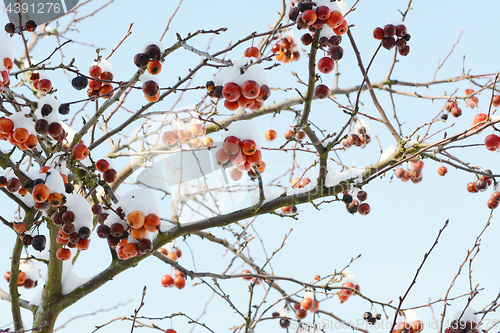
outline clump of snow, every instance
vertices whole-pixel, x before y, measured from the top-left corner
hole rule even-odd
[[[149,45],[157,45],[162,53],[165,51],[165,47],[163,42],[159,41],[153,41],[146,43],[143,47],[140,53],[144,53],[146,49]]]
[[[335,139],[335,138],[333,135],[332,137],[324,139],[322,143],[322,145],[325,149],[327,147],[329,143],[333,142]]]
[[[98,65],[101,69],[103,73],[105,72],[109,72],[114,75],[114,71],[113,67],[110,62],[104,59],[102,59],[98,62],[95,62],[91,65]]]
[[[160,212],[158,203],[158,199],[154,191],[150,189],[141,188],[137,188],[125,194],[121,200],[119,201],[119,205],[123,210],[126,215],[133,211],[137,210],[142,211],[145,216],[151,214],[155,214],[160,217]]]
[[[93,226],[93,215],[90,204],[85,198],[76,193],[67,195],[67,200],[66,204],[65,204],[69,211],[73,211],[75,218],[73,223],[75,227],[75,231],[79,232],[78,231],[81,227],[86,227],[92,230]]]
[[[421,321],[420,318],[414,310],[405,310],[403,315],[404,321],[407,322],[411,323],[417,321]]]
[[[223,85],[229,82],[233,82],[241,86],[244,83],[249,80],[253,80],[262,85],[269,85],[268,77],[263,67],[259,64],[254,64],[249,67],[245,69],[243,74],[241,74],[241,69],[252,61],[251,58],[242,57],[242,58],[238,60],[231,66],[223,68],[214,78],[213,81],[216,85]]]
[[[279,317],[282,317],[289,318],[289,312],[288,308],[284,307],[282,307],[277,310],[278,314],[279,312]]]
[[[230,136],[234,136],[238,137],[241,141],[246,140],[253,140],[257,146],[257,150],[261,150],[261,146],[259,133],[257,129],[253,123],[249,120],[244,120],[242,121],[234,122],[228,127],[228,131],[223,132],[222,141],[224,141],[226,137]]]
[[[390,146],[385,149],[384,150],[380,156],[379,159],[379,161],[382,161],[390,157],[396,150],[396,149],[395,145],[391,144]]]
[[[367,120],[361,118],[357,118],[357,119],[354,124],[354,130],[359,134],[365,133],[369,135],[370,133],[370,128],[369,124]]]
[[[160,85],[160,80],[158,75],[154,75],[147,73],[145,73],[141,75],[139,79],[140,81],[140,82],[144,83],[148,81],[153,81]]]
[[[64,262],[63,265],[61,281],[62,287],[62,295],[66,295],[70,293],[74,290],[90,280],[90,278],[82,278],[77,275],[74,270],[74,266],[72,264],[72,260],[77,251],[75,249],[71,249],[72,255],[71,259]]]
[[[39,119],[44,119],[50,124],[54,122],[60,122],[58,114],[59,114],[58,110],[61,104],[53,95],[45,95],[38,100],[38,106],[35,112],[35,116]],[[42,108],[45,104],[49,104],[52,108],[52,112],[46,116],[44,117],[41,112]]]
[[[54,154],[53,155],[53,156],[45,162],[45,165],[55,169],[56,170],[61,174],[68,175],[69,175],[69,170],[66,166],[66,162],[65,153],[63,152],[58,152]]]
[[[8,58],[14,61],[14,44],[13,40],[9,35],[1,34],[0,35],[0,71],[6,70],[4,66],[4,64],[3,59]]]
[[[460,318],[461,321],[465,322],[469,321],[474,323],[478,323],[478,318],[475,314],[476,311],[471,307],[470,306],[463,310],[459,310],[454,314],[453,319],[457,320]]]
[[[341,274],[343,275],[341,282],[343,284],[349,282],[353,284],[355,286],[359,286],[359,282],[356,276],[346,269],[344,269]]]
[[[39,75],[39,80],[45,79],[50,80],[49,76],[45,71],[42,70],[37,72]]]
[[[310,298],[311,300],[315,300],[315,293],[313,292],[305,292],[303,298]]]
[[[180,250],[180,247],[178,243],[174,239],[173,241],[166,244],[161,247],[168,251],[168,253],[175,252],[176,250]]]
[[[65,194],[65,188],[64,181],[59,172],[55,169],[50,168],[46,173],[45,185],[50,189],[51,193],[56,193]]]
[[[326,187],[330,187],[335,186],[341,182],[353,179],[355,183],[360,183],[362,180],[362,176],[364,169],[353,168],[340,172],[335,170],[330,166],[328,166],[328,170],[325,182]]]
[[[409,141],[405,143],[404,148],[407,149],[412,148],[415,143],[416,145],[417,141],[411,140],[409,140]]]
[[[40,276],[38,268],[36,265],[35,260],[22,259],[20,262],[19,267],[20,271],[24,272],[26,275],[27,279],[30,279],[34,281],[34,282],[38,281],[38,280]]]
[[[34,134],[36,135],[33,118],[31,118],[30,113],[30,108],[26,107],[23,107],[20,112],[16,112],[12,114],[12,115],[8,117],[13,121],[14,125],[14,129],[21,128],[25,128],[29,133],[30,134]]]

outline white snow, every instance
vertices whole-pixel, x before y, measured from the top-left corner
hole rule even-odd
[[[352,168],[341,172],[335,170],[330,166],[328,166],[328,170],[325,182],[326,187],[331,187],[336,185],[343,181],[348,181],[346,180],[354,179],[354,183],[358,183],[362,181],[361,177],[365,169]]]
[[[20,271],[24,272],[25,273],[27,278],[32,280],[36,282],[39,278],[40,276],[38,268],[36,265],[35,260],[31,259],[32,260],[22,259],[20,262],[19,267]]]
[[[118,204],[123,210],[126,215],[133,211],[137,210],[142,211],[145,216],[151,214],[155,214],[160,217],[160,212],[158,203],[158,199],[154,191],[154,190],[143,188],[137,188],[125,194]]]
[[[61,280],[62,286],[62,295],[66,295],[70,293],[74,290],[82,285],[86,282],[90,280],[90,278],[82,278],[77,275],[74,270],[74,266],[72,264],[72,260],[77,251],[74,249],[70,249],[72,253],[70,260],[63,262],[63,267]]]
[[[151,42],[146,43],[141,50],[141,53],[144,53],[146,49],[149,45],[157,45],[162,53],[165,51],[165,47],[163,42],[159,41],[149,41]]]
[[[141,75],[139,79],[140,81],[140,82],[144,83],[148,81],[153,81],[160,85],[160,80],[158,75],[153,75],[146,72],[145,73]]]
[[[296,195],[298,194],[307,192],[315,188],[317,184],[317,177],[313,177],[308,179],[312,180],[310,182],[310,183],[305,186],[301,188],[294,188],[291,186],[290,186],[286,189],[286,193],[288,196],[292,195]],[[301,178],[304,179],[308,177],[306,177]]]
[[[346,269],[345,268],[342,272],[343,277],[342,278],[341,282],[342,284],[348,282],[352,283],[354,286],[359,285],[359,282],[356,276]]]
[[[103,73],[105,72],[109,72],[113,74],[114,76],[114,71],[113,67],[110,63],[110,62],[104,59],[102,59],[98,62],[95,62],[91,65],[97,65],[101,68]]]
[[[379,159],[379,161],[382,161],[390,157],[396,150],[396,149],[395,145],[391,144],[390,146],[385,149],[384,150],[380,156]]]
[[[290,318],[289,317],[289,312],[288,308],[284,307],[282,307],[277,310],[277,313],[278,311],[280,317]]]
[[[246,140],[253,140],[257,146],[257,150],[261,150],[261,145],[259,133],[257,129],[253,123],[249,120],[240,121],[234,122],[228,127],[228,131],[223,132],[222,141],[224,141],[226,137],[230,136],[234,136],[238,137],[241,141]]]
[[[36,72],[39,74],[39,80],[46,79],[50,80],[50,79],[48,75],[45,71],[40,71]]]
[[[369,135],[370,133],[370,127],[368,121],[362,118],[357,118],[357,119],[354,124],[354,130],[357,134],[361,134],[362,132],[358,131],[362,128],[364,128],[365,133]]]
[[[405,149],[409,149],[409,148],[413,147],[413,145],[417,143],[417,141],[411,140],[409,140],[409,141],[405,143],[404,147]]]
[[[478,323],[478,317],[473,313],[477,312],[470,306],[465,309],[465,313],[463,309],[459,310],[454,314],[453,319],[454,319],[458,320],[460,317],[460,320],[465,322],[470,321],[476,323]],[[463,312],[463,316],[462,314]]]
[[[73,223],[75,227],[75,231],[79,231],[78,230],[83,227],[88,227],[91,231],[93,227],[93,215],[90,204],[85,198],[78,194],[75,193],[67,195],[67,201],[65,205],[67,206],[68,210],[73,212],[75,216],[75,219]]]
[[[38,100],[38,106],[35,112],[35,116],[39,119],[44,119],[50,124],[54,122],[60,122],[58,114],[59,114],[58,110],[61,103],[52,95],[45,95]],[[52,112],[48,115],[45,117],[42,116],[41,110],[42,108],[45,104],[49,104],[52,108]]]
[[[51,193],[56,193],[65,194],[65,189],[64,182],[59,172],[55,169],[52,168],[47,171],[46,176],[45,185],[50,188]]]
[[[50,167],[56,169],[60,174],[69,175],[69,169],[66,167],[65,154],[64,152],[56,152],[58,153],[54,153],[52,157],[46,161],[45,165]]]
[[[305,292],[303,298],[310,298],[311,300],[315,300],[315,296],[314,292]]]
[[[246,69],[243,75],[241,75],[240,69],[251,61],[252,58],[243,57],[238,60],[231,66],[223,68],[214,78],[213,81],[216,85],[223,85],[229,82],[233,82],[241,86],[244,83],[249,80],[253,80],[262,85],[269,85],[267,75],[264,69],[260,64],[256,64],[252,65]]]
[[[9,118],[13,121],[14,125],[14,129],[20,128],[24,128],[28,130],[29,134],[34,134],[36,135],[33,118],[29,117],[25,117],[30,114],[30,108],[26,107],[23,107],[20,112],[13,113]]]
[[[404,311],[404,315],[403,317],[405,322],[411,323],[417,321],[421,321],[421,320],[417,314],[414,310],[406,310]]]
[[[14,43],[12,38],[8,35],[4,34],[0,34],[0,71],[6,70],[5,69],[3,59],[8,58],[10,58],[13,62],[15,57],[14,52]]]

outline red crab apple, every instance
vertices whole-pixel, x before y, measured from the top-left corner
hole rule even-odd
[[[260,85],[260,84],[253,80],[247,80],[241,87],[241,93],[245,98],[250,99],[254,99],[259,95],[261,86]]]
[[[317,67],[318,65],[318,70],[322,73],[327,74],[333,71],[334,67],[334,61],[329,57],[322,57],[318,62]]]
[[[241,89],[239,85],[233,82],[229,82],[224,85],[223,89],[222,94],[226,100],[230,102],[234,102],[238,100],[241,95]]]

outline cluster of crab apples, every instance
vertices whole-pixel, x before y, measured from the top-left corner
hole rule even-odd
[[[111,83],[114,77],[113,72],[113,68],[108,61],[103,59],[99,59],[90,66],[89,71],[89,75],[92,79],[88,80],[88,84],[87,95],[91,100],[95,100],[99,98],[108,99],[112,97],[114,93],[114,89]]]
[[[472,193],[485,192],[493,183],[493,178],[485,175],[480,175],[476,181],[470,182],[467,185],[467,192]],[[491,194],[491,195],[487,202],[487,207],[490,209],[495,209],[499,206],[500,202],[500,191],[495,190]],[[487,169],[482,171],[483,173],[488,174],[492,174],[491,170]]]
[[[158,201],[155,195],[154,191],[141,188],[137,188],[122,196],[116,204],[103,206],[96,204],[92,206],[92,213],[97,216],[97,220],[99,225],[96,229],[98,237],[106,239],[110,247],[116,250],[119,259],[124,260],[149,253],[154,249],[152,243],[161,227],[161,221],[159,217],[159,210]]]
[[[189,124],[184,124],[180,119],[174,119],[171,130],[164,132],[161,137],[163,143],[167,145],[173,145],[177,143],[182,144],[189,144],[192,148],[209,147],[213,146],[213,140],[209,137],[203,137],[206,133],[206,128],[204,124],[201,120],[193,118]]]
[[[361,190],[357,192],[356,197],[358,199],[354,199],[352,195],[347,192],[343,193],[342,201],[346,204],[346,208],[348,212],[352,214],[357,213],[361,215],[368,215],[371,210],[369,203],[364,202],[367,198],[367,192],[365,191]]]
[[[235,167],[231,170],[230,175],[233,180],[237,181],[241,179],[243,172],[247,172],[249,177],[253,180],[257,178],[256,170],[260,173],[264,172],[266,167],[265,163],[262,159],[262,154],[255,141],[248,139],[241,139],[233,135],[230,135],[225,138],[221,149],[218,150],[215,155],[217,163],[220,165],[227,165],[231,164]]]
[[[408,182],[410,180],[414,183],[418,183],[422,181],[422,170],[424,166],[424,164],[422,160],[417,160],[419,161],[411,162],[411,166],[409,170],[400,167],[395,170],[395,174],[396,178],[400,179],[404,182]]]
[[[100,224],[97,229],[97,233],[100,238],[106,238],[110,246],[117,249],[118,258],[124,260],[153,251],[151,238],[147,238],[148,233],[154,233],[158,231],[161,223],[158,215],[154,214],[145,214],[139,210],[132,211],[125,216],[124,210],[119,207],[113,214],[121,219],[109,225],[103,223],[111,216],[104,212],[95,205],[93,207],[94,214],[98,215],[98,220]],[[129,235],[136,241],[129,241]],[[126,220],[126,224],[122,222]]]
[[[19,266],[19,273],[17,283],[18,287],[23,287],[27,289],[30,289],[37,286],[40,275],[36,265],[33,260],[27,259],[21,259]],[[8,283],[10,281],[12,276],[11,271],[7,271],[4,277]]]
[[[0,118],[0,139],[5,141],[9,141],[13,146],[17,147],[23,151],[30,149],[34,149],[38,143],[38,139],[35,133],[32,121],[24,117],[26,116],[25,112],[17,112],[8,117]]]
[[[16,30],[19,34],[23,31],[33,32],[36,30],[37,26],[36,22],[32,20],[28,20],[24,25],[17,26],[17,27],[12,23],[7,23],[4,28],[6,32],[12,35],[16,33]]]
[[[219,99],[224,98],[224,105],[229,111],[234,111],[239,108],[248,109],[252,111],[259,110],[270,96],[271,92],[265,71],[259,64],[260,50],[253,46],[246,49],[242,58],[236,61],[229,66],[224,68],[210,81],[206,83],[207,92],[208,96]]]
[[[381,319],[381,314],[379,313],[373,313],[369,311],[368,311],[363,314],[363,319],[367,321],[368,324],[373,325],[379,320]]]
[[[359,128],[357,133],[352,133],[348,135],[347,136],[347,137],[341,140],[341,144],[346,148],[351,148],[349,147],[355,146],[364,148],[371,140],[370,136],[367,134],[365,130],[361,127],[362,128]]]
[[[401,56],[406,56],[410,53],[410,48],[408,44],[407,44],[411,37],[407,32],[406,26],[401,22],[400,23],[394,24],[390,23],[384,26],[384,28],[378,27],[374,29],[373,34],[374,38],[381,41],[381,44],[385,49],[390,50],[395,47],[399,50],[398,51]]]
[[[40,71],[36,72],[33,72],[30,77],[30,80],[34,89],[42,93],[49,93],[52,89],[52,83],[45,71]]]
[[[275,55],[275,59],[280,62],[287,63],[299,60],[300,56],[300,49],[294,39],[290,36],[280,38],[273,46],[271,50]]]
[[[157,102],[160,97],[160,93],[159,80],[156,76],[160,73],[162,69],[161,56],[165,49],[165,48],[161,42],[156,42],[154,43],[149,43],[144,47],[142,51],[134,56],[134,62],[137,67],[142,68],[146,68],[147,72],[141,76],[142,88],[146,101],[151,102]]]
[[[5,176],[0,176],[0,188],[6,188],[8,192],[13,193],[17,193],[22,196],[25,196],[28,192],[26,188],[22,186],[22,184],[20,180],[15,176],[10,177],[8,178]]]

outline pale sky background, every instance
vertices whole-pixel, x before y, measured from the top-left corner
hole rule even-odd
[[[437,176],[438,163],[426,160],[421,184],[412,184],[390,179],[392,173],[365,186],[372,212],[367,216],[349,215],[341,202],[323,205],[319,211],[309,204],[299,206],[298,220],[267,216],[259,217],[254,226],[270,254],[280,246],[284,235],[294,228],[285,246],[273,259],[272,266],[276,275],[311,281],[316,273],[323,276],[343,268],[354,256],[363,255],[351,265],[350,271],[358,277],[363,294],[379,302],[397,301],[406,291],[425,253],[431,247],[439,230],[449,218],[450,223],[423,268],[402,308],[413,307],[442,298],[475,239],[486,224],[490,213],[486,204],[492,189],[484,193],[469,194],[465,185],[476,177],[450,167],[446,177]],[[463,30],[460,41],[437,75],[437,80],[460,76],[463,70],[472,74],[489,74],[498,71],[500,48],[497,42],[499,1],[441,1],[415,0],[406,21],[411,36],[409,56],[398,59],[392,78],[412,82],[432,81],[439,60],[447,56]],[[56,327],[74,317],[132,301],[114,310],[75,320],[65,326],[64,331],[91,332],[94,328],[120,316],[130,316],[139,304],[144,284],[148,289],[140,316],[163,317],[179,311],[198,319],[212,293],[208,287],[188,281],[184,290],[162,288],[160,278],[171,268],[153,257],[117,277],[61,314]],[[115,80],[128,80],[137,69],[131,60],[147,41],[158,40],[178,1],[139,1],[119,0],[77,26],[78,30],[67,34],[68,38],[105,48],[103,54],[107,55],[125,35],[130,23],[134,22],[133,33],[110,59],[115,69]],[[211,39],[210,52],[217,51],[255,31],[264,32],[275,22],[281,9],[281,1],[193,1],[185,0],[173,21],[163,41],[167,47],[176,42],[175,32],[183,36],[200,29],[228,27],[228,31]],[[398,10],[406,9],[407,1],[359,1],[356,11],[349,15],[352,32],[366,66],[378,44],[372,37],[373,28],[401,18]],[[472,285],[480,284],[481,291],[470,304],[477,310],[484,308],[499,294],[497,255],[500,251],[498,218],[494,217],[481,242],[481,250],[472,263]],[[184,267],[200,271],[221,272],[233,258],[220,246],[194,236],[180,243],[184,255],[179,262]],[[407,136],[418,126],[432,119],[443,108],[444,100],[431,101],[394,96],[399,119],[405,122],[403,131]],[[395,143],[386,128],[371,121],[372,142],[364,149],[355,147],[340,153],[344,165],[362,167],[376,162],[380,151],[376,134],[383,149]],[[217,333],[244,322],[223,300],[215,296],[210,302],[201,320]],[[80,277],[91,276],[109,264],[107,243],[93,235],[90,249],[81,255],[75,268]],[[168,57],[160,76],[161,86],[170,86],[197,64],[201,57],[179,49]],[[300,61],[279,66],[268,73],[271,87],[304,89],[290,72],[295,71],[305,81],[307,77],[307,57],[303,53]],[[332,102],[314,101],[311,121],[330,132],[339,130],[346,118]],[[334,298],[320,303],[320,307],[354,323],[372,306],[368,301],[355,296],[343,305]],[[346,53],[340,63],[340,87],[347,87],[361,83],[361,76],[350,44],[346,35],[341,45]],[[270,144],[263,140],[264,132],[271,126],[271,116],[262,117],[254,122],[261,133],[263,146],[278,147],[283,143],[283,133],[294,122],[290,113],[282,112],[272,123],[279,139]],[[497,174],[497,154],[479,147],[457,151],[457,156],[472,165],[490,168]],[[220,281],[222,288],[241,311],[248,311],[248,282],[240,279]],[[79,68],[85,72],[95,57],[95,48],[74,43],[64,47],[65,64],[74,56]],[[264,151],[263,155],[268,167],[265,175],[270,179],[290,166],[291,154]],[[61,72],[53,75],[60,100],[67,101],[85,98],[85,92],[72,89],[68,77]],[[461,101],[462,118],[450,117],[447,123],[436,125],[436,129],[456,123],[447,133],[451,135],[467,129],[478,109],[471,110]],[[370,71],[370,80],[374,82],[384,79],[394,53],[381,49]],[[459,96],[472,85],[466,80],[455,84],[431,86],[417,90],[423,95],[438,96],[456,91]],[[14,234],[4,227],[0,235],[0,273],[8,270]],[[55,39],[42,39],[32,56],[37,60],[45,58],[55,47]],[[466,266],[449,295],[456,296],[470,292]],[[2,301],[0,305],[0,328],[11,327],[10,304]],[[192,85],[204,85],[217,70],[213,68],[204,68],[195,77]],[[98,331],[103,333],[130,330],[131,321],[118,321]],[[361,97],[361,112],[378,117],[369,95],[365,92]],[[263,263],[266,258],[257,239],[249,248],[256,263]],[[281,329],[277,321],[267,320],[258,325],[256,332],[275,332]],[[145,103],[142,94],[137,92],[128,98],[128,110],[135,110]],[[186,106],[197,102],[204,91],[194,91],[185,94],[179,106]],[[185,317],[177,317],[172,320],[173,328],[180,332],[192,330]],[[293,90],[287,93],[274,91],[267,104],[298,96]],[[392,105],[387,93],[377,92],[377,96],[392,121]],[[433,315],[428,307],[417,310],[429,333]],[[451,302],[446,319],[465,306],[466,298]],[[487,113],[490,95],[489,90],[478,96],[480,109]],[[173,94],[151,111],[168,110],[177,97]],[[205,50],[210,36],[194,38],[189,44]],[[229,53],[227,58],[238,59],[251,42],[247,42]],[[2,216],[9,218],[15,208],[2,197]],[[88,13],[103,5],[105,1],[96,1],[82,9],[82,13]],[[301,287],[287,283],[278,283],[290,294]],[[435,318],[440,319],[444,305],[440,302],[433,307]],[[482,143],[489,129],[466,143]],[[215,229],[212,234],[234,241],[227,232]],[[23,298],[31,299],[38,289],[21,291]],[[299,157],[303,169],[313,161],[306,155]],[[231,272],[239,272],[246,267],[237,259]],[[163,329],[170,328],[170,319],[154,322]],[[162,208],[168,218],[170,201],[167,197],[162,203]],[[22,41],[15,37],[16,56],[22,51]],[[331,86],[335,75],[322,75],[322,80]],[[268,298],[268,306],[280,297],[273,290]],[[104,144],[96,153],[97,157],[104,155],[108,147]],[[59,52],[52,58],[52,65],[59,64],[61,58]],[[260,300],[264,289],[258,285],[255,299]],[[0,26],[4,26],[7,19],[5,14],[0,14]],[[27,325],[31,323],[30,313],[23,311]],[[397,86],[398,90],[414,92],[414,88]],[[338,103],[347,103],[346,96],[337,96]],[[7,290],[9,285],[2,278],[0,288]],[[93,115],[93,105],[84,110],[87,115]],[[383,321],[392,323],[393,311],[386,311],[390,319]],[[115,162],[116,166],[124,165],[128,158]],[[330,317],[322,316],[317,320],[330,322]],[[248,205],[249,194],[239,208]],[[196,325],[194,332],[208,331]],[[122,131],[131,134],[134,125]],[[493,314],[487,317],[491,320],[500,319]],[[78,110],[73,106],[70,117]],[[313,320],[310,313],[305,321]],[[294,29],[298,38],[302,33]],[[137,328],[136,332],[150,330]]]

